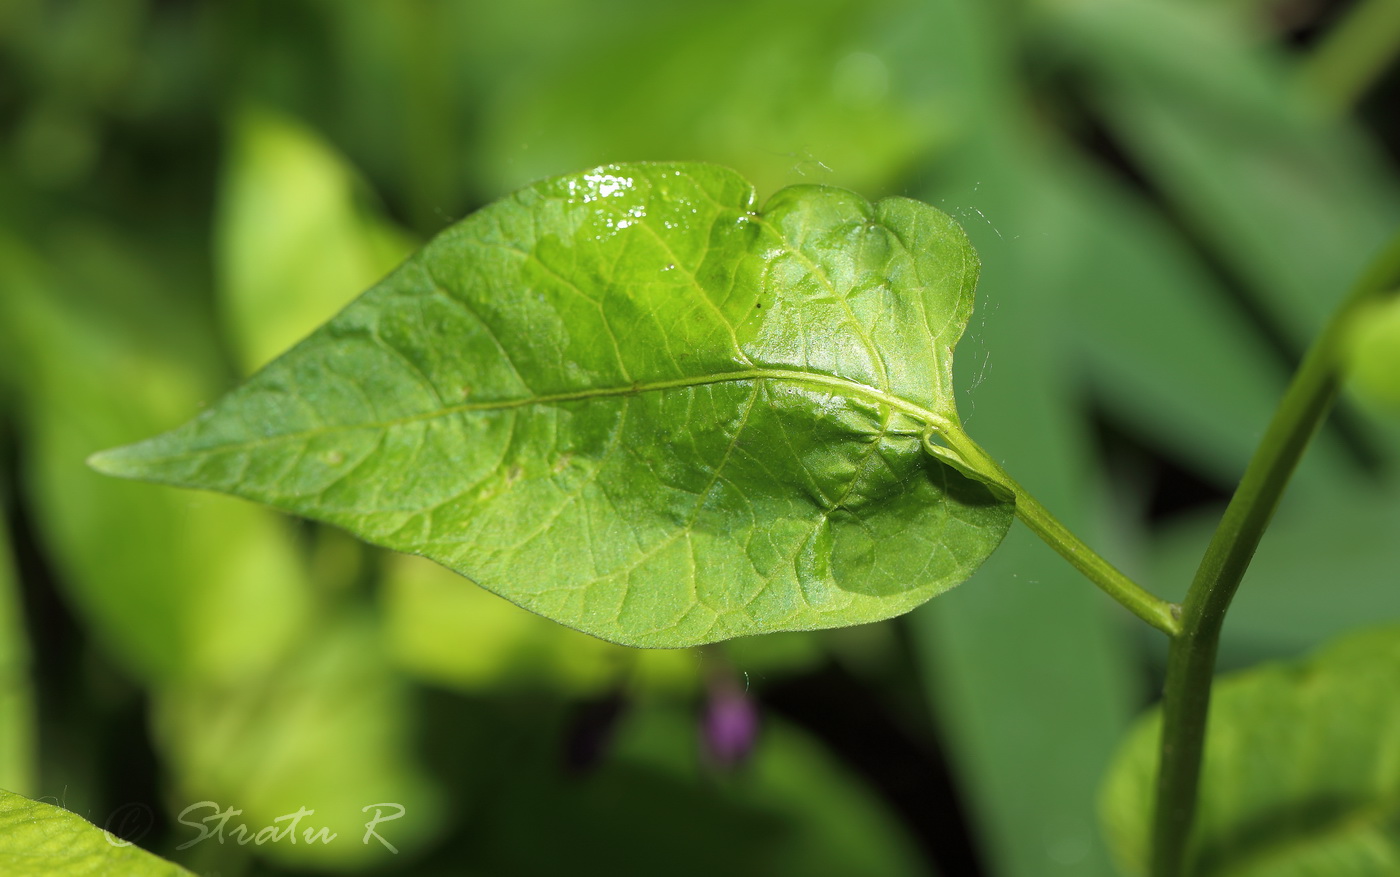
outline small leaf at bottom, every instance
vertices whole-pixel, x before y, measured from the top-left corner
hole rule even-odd
[[[192,877],[189,872],[96,827],[79,816],[64,809],[0,790],[0,873],[10,877]]]
[[[1199,877],[1386,877],[1400,872],[1400,666],[1400,628],[1390,627],[1351,634],[1303,663],[1268,665],[1221,679],[1213,692],[1190,872]],[[1104,824],[1126,874],[1145,875],[1161,722],[1155,710],[1131,732],[1111,771],[1101,801]]]

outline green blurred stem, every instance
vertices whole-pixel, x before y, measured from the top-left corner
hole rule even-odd
[[[959,429],[954,427],[940,432],[940,436],[970,469],[990,478],[992,485],[1009,491],[1014,498],[1016,515],[1031,530],[1092,582],[1138,617],[1164,633],[1174,636],[1180,631],[1179,607],[1152,594],[1133,581],[1085,544],[1007,473],[986,451]]]
[[[1333,27],[1303,66],[1301,74],[1305,89],[1330,111],[1341,113],[1352,107],[1385,70],[1400,51],[1400,0],[1362,0],[1340,23]]]
[[[1152,844],[1151,877],[1183,877],[1195,811],[1213,673],[1223,618],[1301,454],[1328,411],[1339,386],[1344,341],[1354,316],[1373,299],[1391,292],[1400,281],[1400,240],[1398,236],[1375,262],[1333,316],[1305,356],[1223,515],[1182,605],[1181,629],[1170,644],[1163,704],[1163,724]]]

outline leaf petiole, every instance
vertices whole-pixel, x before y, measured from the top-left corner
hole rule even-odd
[[[931,454],[954,464],[995,488],[1010,493],[1015,502],[1015,515],[1033,532],[1108,595],[1151,626],[1175,638],[1181,631],[1180,607],[1152,594],[1112,565],[1075,535],[1011,476],[982,448],[959,428],[953,427],[938,431],[938,436],[948,447],[932,444],[930,433],[925,435],[924,446]]]

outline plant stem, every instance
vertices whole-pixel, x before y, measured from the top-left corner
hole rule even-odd
[[[1327,412],[1339,386],[1342,345],[1354,314],[1372,298],[1391,291],[1400,281],[1400,238],[1395,239],[1336,311],[1303,360],[1230,501],[1206,551],[1182,607],[1181,631],[1170,644],[1163,704],[1163,719],[1150,874],[1154,877],[1181,877],[1184,871],[1195,810],[1215,660],[1223,618],[1301,454]]]
[[[1301,72],[1302,81],[1307,91],[1330,111],[1340,114],[1353,106],[1400,52],[1400,0],[1362,0],[1341,22],[1333,27],[1305,64]]]
[[[959,429],[944,430],[941,436],[951,449],[973,470],[994,479],[996,485],[1010,491],[1014,498],[1016,516],[1032,531],[1103,591],[1150,625],[1172,636],[1180,632],[1179,607],[1150,593],[1116,568],[1077,537],[1002,468],[985,450]]]

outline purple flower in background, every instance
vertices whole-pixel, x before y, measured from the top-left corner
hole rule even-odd
[[[702,723],[703,741],[708,758],[720,767],[731,768],[745,760],[754,748],[759,728],[758,706],[745,692],[729,681],[711,683]]]

